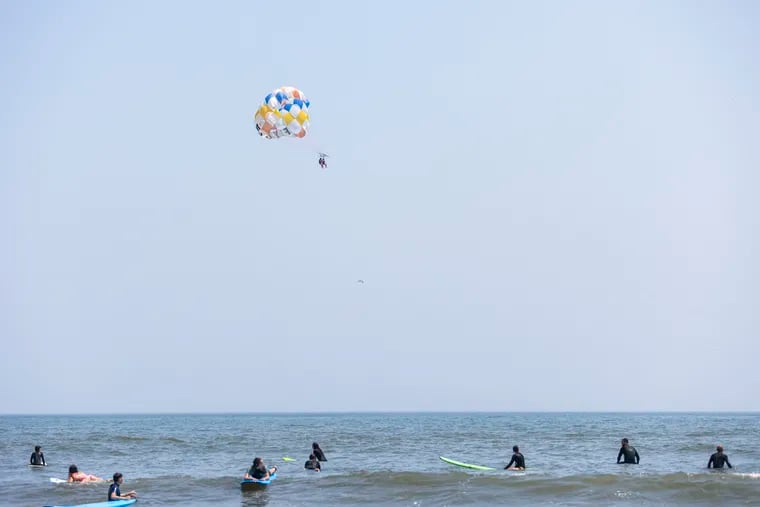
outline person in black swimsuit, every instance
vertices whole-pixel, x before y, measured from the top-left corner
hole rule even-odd
[[[723,452],[724,450],[722,446],[718,445],[716,449],[717,452],[713,453],[710,457],[707,466],[709,468],[719,469],[723,468],[724,464],[728,466],[728,468],[733,468],[729,460],[727,455]]]
[[[137,498],[137,494],[134,490],[126,493],[122,494],[120,490],[120,486],[123,482],[123,474],[118,472],[113,474],[113,483],[109,486],[108,493],[108,501],[127,500]]]
[[[513,448],[513,454],[510,461],[504,468],[510,470],[525,470],[526,466],[525,463],[525,459],[522,453],[520,453],[519,448],[516,444]]]
[[[276,466],[270,467],[272,468],[267,468],[262,458],[256,457],[253,462],[252,466],[249,469],[244,476],[244,479],[266,480],[270,478],[270,476],[276,472],[277,468]]]
[[[309,455],[309,460],[305,461],[304,468],[309,470],[313,470],[317,472],[321,472],[321,465],[319,461],[313,453]]]
[[[618,454],[617,459],[617,464],[621,463],[621,457],[625,458],[624,459],[623,463],[630,464],[639,464],[640,457],[635,447],[629,445],[629,442],[627,438],[623,438],[621,441],[621,447]]]
[[[320,462],[325,462],[328,460],[327,459],[324,454],[319,445],[317,442],[313,442],[312,447],[312,452],[315,456]]]
[[[30,465],[46,466],[46,462],[44,457],[44,453],[42,451],[41,446],[37,445],[34,450],[30,457]]]

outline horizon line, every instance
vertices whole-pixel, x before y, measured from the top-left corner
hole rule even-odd
[[[663,414],[760,414],[760,410],[738,410],[734,409],[724,410],[703,410],[698,409],[694,410],[344,410],[322,411],[209,411],[143,412],[50,412],[28,413],[16,412],[0,413],[0,417],[57,416],[162,416],[183,415],[187,416],[220,415],[279,415],[368,415],[439,414],[539,414],[626,414],[630,415]]]

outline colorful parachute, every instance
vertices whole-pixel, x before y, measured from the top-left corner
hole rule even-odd
[[[281,87],[268,94],[255,114],[256,128],[260,135],[268,139],[284,137],[294,137],[301,138],[305,136],[309,127],[309,110],[310,102],[301,91],[293,87]]]

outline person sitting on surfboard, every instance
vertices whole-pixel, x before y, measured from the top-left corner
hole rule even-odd
[[[621,457],[625,458],[624,459],[623,463],[630,464],[639,464],[639,455],[635,447],[629,445],[629,442],[627,438],[623,438],[621,441],[621,447],[618,454],[617,459],[617,464],[621,463]]]
[[[328,460],[327,459],[324,454],[319,445],[317,442],[313,442],[312,445],[312,451],[313,453],[320,462],[325,462]]]
[[[321,472],[321,465],[319,461],[316,457],[314,453],[310,454],[309,459],[305,462],[304,467],[306,469],[313,470],[317,472]]]
[[[252,465],[249,470],[245,473],[244,479],[248,479],[265,480],[269,479],[271,475],[275,473],[277,469],[276,465],[268,469],[265,465],[262,458],[256,457],[254,460]]]
[[[509,470],[525,470],[525,459],[522,453],[520,453],[519,448],[516,444],[513,448],[513,453],[510,462],[503,468]]]
[[[79,482],[83,483],[90,482],[96,482],[103,481],[105,480],[94,475],[87,474],[78,471],[77,465],[71,464],[69,470],[67,482],[71,483],[74,482]]]
[[[118,472],[113,474],[113,483],[109,486],[108,495],[108,501],[123,500],[127,500],[137,498],[137,494],[134,490],[126,493],[122,495],[120,491],[120,486],[123,482],[123,474]]]
[[[46,466],[44,455],[42,451],[41,446],[37,445],[34,450],[30,457],[30,465],[37,465]]]

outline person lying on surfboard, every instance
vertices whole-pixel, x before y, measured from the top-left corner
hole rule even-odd
[[[100,482],[105,480],[94,475],[87,474],[78,471],[77,465],[71,464],[69,470],[67,482],[71,483],[74,482],[86,483],[87,482]]]
[[[30,457],[30,465],[37,465],[46,466],[46,464],[43,452],[41,446],[37,445],[34,450]]]
[[[513,453],[510,462],[503,468],[509,470],[525,470],[525,459],[522,453],[520,453],[519,448],[516,444],[513,448]]]
[[[118,472],[113,474],[113,483],[109,486],[108,495],[108,501],[123,500],[127,500],[137,498],[137,493],[133,490],[126,493],[122,495],[120,491],[120,486],[123,482],[123,474]]]
[[[305,461],[304,468],[309,470],[313,470],[317,472],[321,472],[321,465],[319,461],[313,453],[309,455],[309,460]]]
[[[248,479],[265,480],[269,479],[271,475],[275,473],[277,469],[276,465],[268,469],[265,465],[262,458],[256,457],[254,460],[252,465],[249,470],[245,473],[244,479]]]
[[[312,451],[313,453],[320,462],[326,462],[327,460],[322,450],[317,442],[313,442],[312,445]]]

